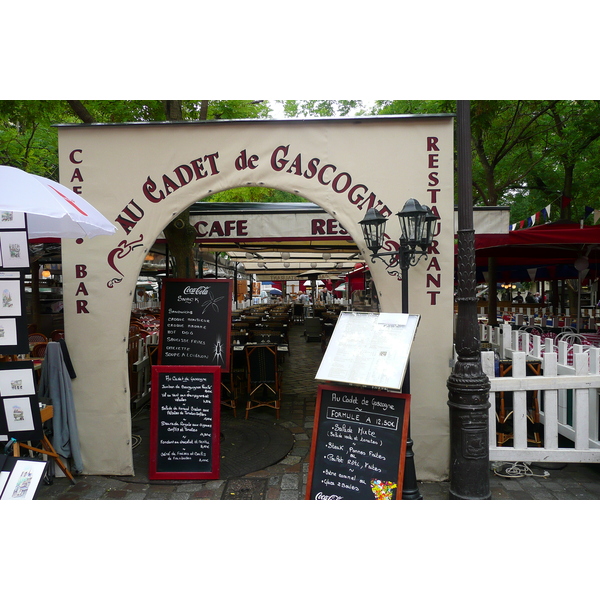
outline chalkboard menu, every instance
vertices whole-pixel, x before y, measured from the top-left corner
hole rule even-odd
[[[149,475],[150,479],[219,479],[220,419],[220,367],[153,366],[152,371],[152,385],[150,435],[150,462]]]
[[[401,499],[409,415],[410,396],[358,387],[338,387],[322,385],[318,390],[314,430],[312,442],[306,498],[317,500],[364,500]]]
[[[161,309],[162,313],[160,339],[159,365],[184,365],[219,366],[227,373],[230,359],[229,346],[231,315],[231,298],[232,288],[231,281],[226,279],[166,279],[163,284]]]

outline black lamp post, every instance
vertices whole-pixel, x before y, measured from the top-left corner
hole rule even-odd
[[[470,120],[470,102],[457,100],[458,180],[458,224],[457,311],[456,334],[455,344],[457,359],[447,383],[449,401],[451,454],[450,459],[450,499],[464,500],[491,499],[489,483],[489,431],[488,418],[490,381],[482,371],[478,330],[475,267],[475,234],[473,222],[472,178]]]
[[[406,203],[401,212],[397,213],[401,228],[400,247],[399,251],[387,252],[380,252],[385,243],[385,226],[387,219],[374,208],[369,209],[360,224],[362,228],[365,241],[367,246],[372,253],[372,263],[378,257],[389,267],[399,266],[401,271],[402,293],[402,311],[408,314],[408,270],[410,266],[415,266],[422,256],[426,255],[433,240],[435,222],[438,218],[429,207],[422,205],[416,200],[411,198]],[[409,423],[404,477],[402,493],[402,498],[414,500],[423,499],[418,487]],[[402,393],[410,395],[410,369],[408,365],[402,388]],[[390,256],[390,260],[385,259]]]

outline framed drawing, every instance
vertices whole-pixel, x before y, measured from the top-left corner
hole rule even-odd
[[[6,346],[13,346],[17,344],[17,323],[16,318],[0,318],[0,354],[4,354],[3,347]]]
[[[3,364],[0,368],[0,397],[34,395],[36,392],[35,384],[31,362],[26,362],[27,367],[22,367],[14,363],[9,362]]]
[[[0,279],[0,318],[7,317],[21,316],[23,311],[22,300],[23,289],[24,287],[20,279]]]
[[[16,211],[2,210],[0,213],[0,229],[26,229],[26,218],[25,213]]]
[[[18,441],[35,440],[42,440],[43,432],[39,402],[36,391],[33,372],[33,364],[30,360],[20,362],[8,362],[0,363],[0,440],[7,440],[12,438]]]
[[[27,233],[25,230],[19,231],[4,231],[0,232],[0,254],[3,268],[14,268],[16,269],[29,267],[29,257]]]
[[[44,474],[44,471],[48,463],[44,461],[30,460],[17,458],[1,495],[0,500],[33,500],[34,497]]]

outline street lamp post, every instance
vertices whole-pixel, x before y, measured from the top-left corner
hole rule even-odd
[[[478,332],[475,265],[475,234],[473,226],[470,120],[470,106],[468,101],[457,101],[458,193],[458,228],[457,303],[458,307],[455,344],[457,359],[447,383],[449,400],[451,453],[450,460],[450,499],[491,499],[489,483],[489,430],[488,419],[490,382],[481,367],[480,344]]]
[[[408,285],[408,268],[417,264],[421,257],[426,255],[432,243],[434,232],[434,225],[438,218],[429,207],[421,205],[417,200],[411,198],[406,202],[402,211],[397,214],[401,226],[400,251],[392,252],[380,252],[385,242],[385,226],[387,219],[374,208],[368,210],[364,219],[360,222],[367,247],[372,253],[371,258],[374,263],[376,258],[380,258],[388,267],[399,267],[401,274],[401,289],[402,311],[408,314],[409,308]],[[413,443],[410,432],[410,421],[409,423],[402,495],[402,499],[415,500],[422,499],[417,482],[414,460]],[[402,394],[410,394],[410,367],[408,363],[403,383]]]

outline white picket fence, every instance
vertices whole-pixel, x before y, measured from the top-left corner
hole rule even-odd
[[[599,430],[600,348],[591,344],[589,339],[569,331],[544,339],[525,330],[513,331],[509,324],[498,327],[482,327],[481,341],[489,344],[492,350],[482,352],[482,368],[490,380],[489,442],[490,460],[513,462],[600,462],[600,449]],[[497,400],[502,392],[512,392],[512,446],[500,445],[497,432],[503,428],[498,425]],[[495,350],[500,359],[512,359],[511,376],[497,377],[495,371]],[[543,375],[527,376],[527,360],[541,361]],[[535,421],[543,425],[543,436],[532,443],[530,432]],[[528,404],[527,392],[537,394],[539,410]],[[559,435],[569,440],[573,447],[559,447]],[[598,342],[590,335],[592,344]]]

